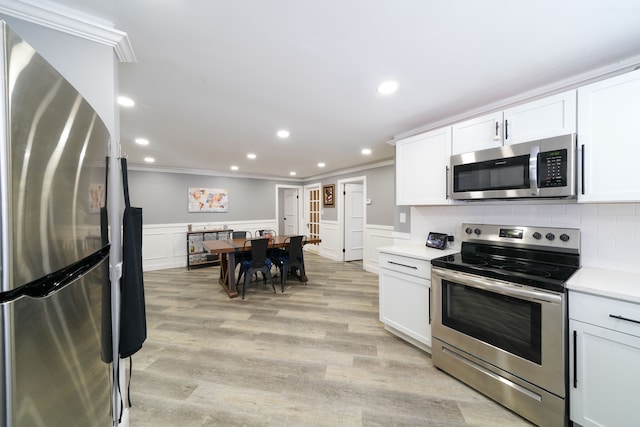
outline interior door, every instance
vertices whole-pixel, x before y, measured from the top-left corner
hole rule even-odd
[[[345,207],[344,214],[345,218],[344,253],[344,261],[363,260],[363,254],[364,216],[364,202],[363,185],[354,183],[346,183],[344,188],[345,194]]]
[[[284,234],[289,235],[294,235],[298,234],[298,189],[284,189]]]
[[[305,189],[304,217],[306,220],[306,235],[310,238],[320,238],[320,206],[321,202],[320,195],[320,185],[313,185],[311,186],[306,186]],[[318,253],[319,248],[317,244],[307,244],[304,248]]]

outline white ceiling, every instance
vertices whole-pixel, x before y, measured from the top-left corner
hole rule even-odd
[[[387,143],[395,136],[523,93],[549,87],[578,75],[640,55],[640,0],[549,0],[527,1],[501,0],[135,0],[55,0],[59,4],[108,21],[128,35],[138,62],[120,64],[120,92],[136,100],[135,108],[121,110],[121,142],[131,165],[142,164],[145,156],[155,157],[154,167],[228,172],[232,163],[240,167],[237,173],[288,178],[293,170],[299,179],[393,158],[393,147]],[[399,82],[399,90],[389,97],[377,94],[376,85],[389,78]],[[137,137],[149,138],[151,145],[141,148],[132,142]],[[278,129],[289,129],[291,137],[284,141],[275,136]],[[364,157],[359,151],[368,146],[374,153]],[[245,158],[250,151],[258,155],[256,161]],[[317,168],[318,161],[327,163],[324,169]]]

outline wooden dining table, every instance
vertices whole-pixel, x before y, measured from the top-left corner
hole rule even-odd
[[[238,296],[237,286],[235,277],[236,257],[243,252],[248,252],[251,250],[250,239],[244,238],[236,238],[238,239],[220,240],[206,240],[202,242],[207,251],[212,254],[219,254],[221,259],[220,262],[220,269],[219,282],[226,291],[230,298],[234,298]],[[294,235],[284,235],[280,236],[270,237],[269,248],[284,248],[288,246],[290,240],[288,239]],[[322,241],[318,238],[311,238],[305,237],[303,240],[303,245],[308,244],[316,244]],[[306,276],[300,279],[306,281]]]

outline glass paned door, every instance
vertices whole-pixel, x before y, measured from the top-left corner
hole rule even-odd
[[[321,194],[319,186],[314,186],[312,187],[306,187],[306,209],[308,233],[309,238],[320,238],[320,202],[321,204],[320,196]]]

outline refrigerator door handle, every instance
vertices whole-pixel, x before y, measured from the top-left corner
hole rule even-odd
[[[65,287],[85,275],[92,270],[108,257],[110,249],[110,244],[107,245],[90,255],[82,259],[59,270],[9,291],[0,292],[0,303],[10,302],[25,296],[36,298],[42,298]]]

